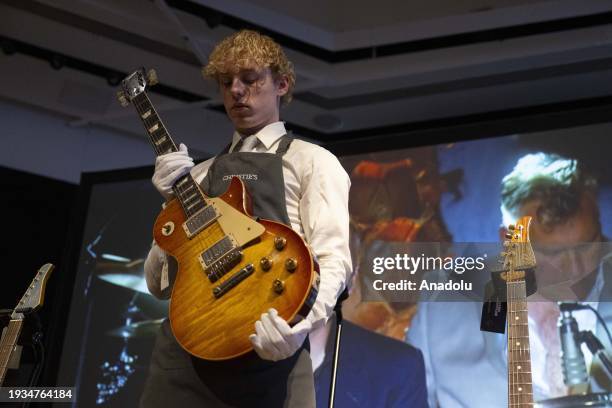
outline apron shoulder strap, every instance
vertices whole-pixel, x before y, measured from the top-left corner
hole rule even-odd
[[[286,153],[294,139],[290,135],[289,137],[290,131],[289,133],[282,136],[275,154],[281,156],[282,156]]]

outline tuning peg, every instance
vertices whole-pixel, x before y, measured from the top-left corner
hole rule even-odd
[[[158,79],[156,71],[153,69],[149,69],[147,72],[147,85],[152,86],[156,85],[158,83]]]
[[[120,90],[118,91],[117,92],[117,98],[122,107],[127,107],[129,104],[129,102],[124,92],[125,91]]]

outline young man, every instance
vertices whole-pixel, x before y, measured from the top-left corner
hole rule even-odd
[[[315,407],[312,367],[305,340],[312,329],[324,325],[331,314],[337,298],[344,288],[352,270],[348,244],[349,225],[348,206],[349,178],[335,156],[319,146],[290,137],[279,117],[280,102],[289,102],[295,82],[293,67],[278,44],[268,37],[245,29],[223,40],[214,48],[203,74],[217,82],[227,114],[235,129],[230,145],[221,154],[194,167],[185,146],[181,145],[179,151],[157,158],[153,184],[167,200],[171,197],[173,183],[188,170],[209,196],[217,196],[226,190],[232,175],[240,175],[252,197],[255,215],[285,223],[302,235],[311,248],[319,263],[321,279],[317,299],[307,318],[291,328],[273,309],[263,314],[254,327],[250,338],[256,354],[227,362],[213,363],[193,358],[178,345],[171,332],[168,321],[164,322],[153,352],[150,372],[141,401],[143,407],[178,405],[182,407],[210,406]],[[144,266],[150,292],[160,298],[169,298],[171,287],[161,286],[169,273],[171,282],[177,266],[154,244]]]
[[[536,255],[537,267],[538,291],[548,291],[549,299],[566,301],[575,300],[588,302],[600,312],[608,327],[612,327],[612,254],[602,234],[597,201],[597,182],[574,160],[546,153],[528,154],[520,159],[512,172],[502,179],[502,213],[505,226],[524,216],[531,216],[530,238]],[[457,407],[486,408],[507,406],[508,381],[507,377],[506,336],[479,330],[482,304],[468,299],[461,302],[422,302],[406,338],[410,343],[422,350],[426,366],[429,407]],[[531,360],[534,401],[564,396],[569,392],[564,383],[561,369],[559,332],[557,325],[559,309],[555,301],[546,301],[537,293],[531,297],[528,305]],[[587,368],[590,372],[589,388],[591,392],[610,391],[611,384],[603,371],[600,361],[585,353]],[[585,310],[574,313],[581,330],[591,330],[602,342],[607,349],[611,349],[605,330],[590,311]]]

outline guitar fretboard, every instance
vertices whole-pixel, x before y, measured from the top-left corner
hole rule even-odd
[[[144,91],[132,98],[133,104],[138,113],[140,118],[144,125],[153,147],[157,156],[177,151],[177,147],[166,128],[159,117],[146,93]],[[189,217],[195,214],[207,205],[206,199],[199,189],[197,184],[189,173],[177,179],[173,187],[173,190],[185,213]]]
[[[533,406],[531,362],[529,340],[528,315],[528,310],[526,298],[526,287],[525,280],[507,281],[507,297],[508,309],[507,313],[508,327],[508,400],[510,408],[532,408]]]
[[[2,385],[5,378],[8,365],[11,355],[16,345],[22,329],[23,320],[11,320],[7,327],[0,343],[0,385]]]

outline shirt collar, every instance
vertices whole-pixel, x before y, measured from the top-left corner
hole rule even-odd
[[[267,125],[258,132],[254,134],[265,147],[268,150],[280,137],[284,136],[287,132],[283,121],[277,121],[279,122],[274,122]],[[243,136],[238,132],[234,131],[232,142],[232,149],[238,142]]]

